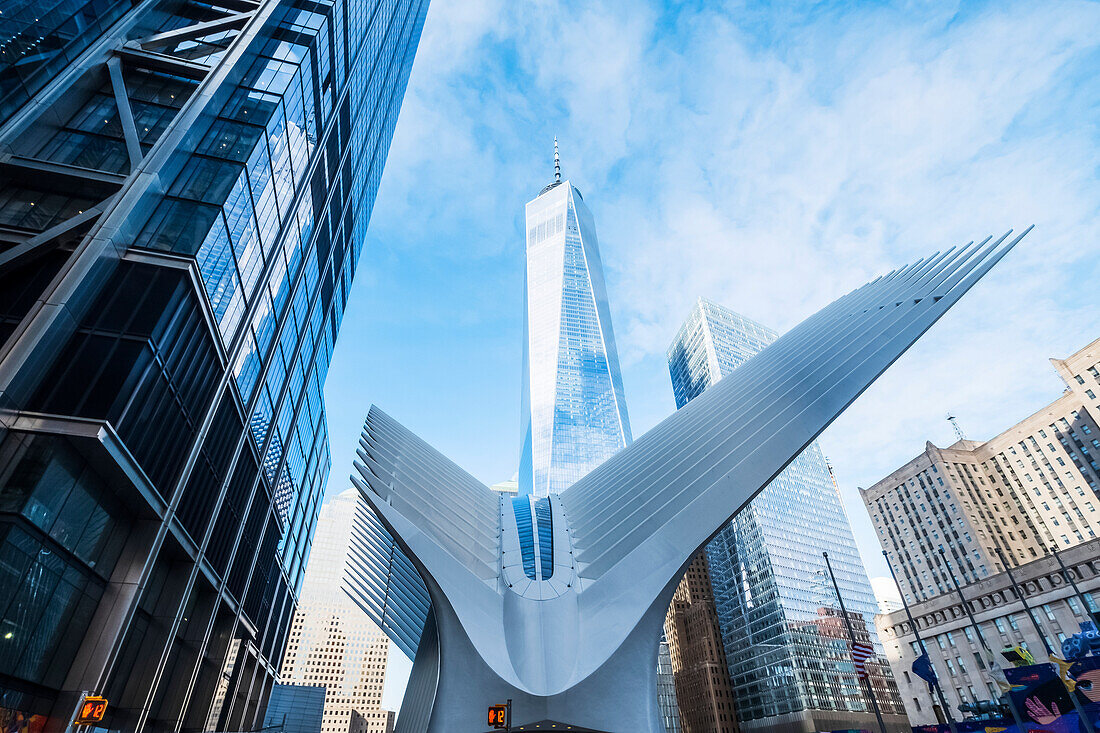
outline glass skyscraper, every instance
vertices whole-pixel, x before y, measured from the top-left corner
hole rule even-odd
[[[561,492],[632,441],[594,222],[580,192],[568,181],[561,181],[555,145],[555,180],[526,205],[526,257],[521,450],[519,493],[542,497]]]
[[[818,444],[813,442],[705,547],[720,628],[733,686],[737,719],[741,729],[829,730],[876,727],[871,708],[854,672],[847,633],[821,554],[827,551],[858,640],[873,642],[880,658],[869,664],[871,685],[887,722],[900,727],[905,723],[898,691],[882,655],[873,621],[876,603],[835,484]],[[668,350],[669,367],[678,409],[779,337],[775,331],[705,299],[700,299]]]
[[[294,609],[330,464],[322,388],[426,12],[428,0],[70,0],[14,1],[0,15],[0,390],[0,714],[63,731],[81,690],[102,693],[110,702],[102,731],[243,731],[260,726]]]

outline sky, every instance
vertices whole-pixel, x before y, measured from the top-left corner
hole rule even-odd
[[[888,574],[859,492],[919,454],[927,440],[944,447],[954,441],[949,411],[971,439],[988,439],[1056,398],[1063,389],[1047,358],[1067,356],[1100,336],[1100,77],[1100,4],[1093,2],[786,2],[729,2],[434,0],[428,15],[325,389],[333,460],[329,495],[346,489],[362,420],[373,402],[487,484],[512,477],[518,462],[524,255],[523,205],[553,178],[553,137],[559,137],[563,175],[581,190],[596,222],[633,434],[640,436],[675,409],[664,351],[697,297],[706,296],[782,332],[872,278],[935,251],[1035,224],[1033,232],[821,436],[870,576]]]

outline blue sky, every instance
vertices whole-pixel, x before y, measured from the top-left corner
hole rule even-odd
[[[986,439],[1059,395],[1062,386],[1046,359],[1065,356],[1100,336],[1100,189],[1098,143],[1100,136],[1100,4],[1080,2],[900,3],[522,2],[503,0],[433,0],[326,387],[333,461],[330,493],[346,489],[359,427],[373,402],[488,484],[512,476],[518,459],[523,260],[522,207],[552,176],[552,139],[560,138],[563,174],[579,186],[596,220],[633,432],[639,436],[675,409],[663,352],[695,299],[702,294],[782,331],[878,274],[942,248],[1035,223],[1032,234],[821,437],[821,446],[834,465],[865,562],[872,577],[886,572],[858,492],[919,453],[927,439],[941,446],[954,441],[944,413],[952,411],[972,439]]]

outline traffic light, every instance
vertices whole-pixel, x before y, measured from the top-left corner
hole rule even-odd
[[[501,729],[506,729],[509,723],[508,718],[508,706],[504,704],[493,705],[488,707],[488,724],[494,728]]]
[[[92,725],[101,722],[105,716],[108,704],[108,700],[103,697],[95,695],[85,695],[85,696],[78,710],[73,722],[76,725]]]

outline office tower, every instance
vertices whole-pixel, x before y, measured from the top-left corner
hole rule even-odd
[[[828,552],[847,608],[861,619],[859,624],[879,649],[873,626],[876,604],[841,501],[822,453],[814,441],[706,546],[705,557],[696,561],[709,570],[717,617],[733,689],[734,707],[740,729],[796,729],[811,724],[815,730],[876,727],[871,708],[852,667],[847,635],[835,633],[842,618],[831,587],[823,585],[823,552]],[[681,409],[777,339],[777,332],[701,297],[667,351],[676,404]],[[871,664],[870,680],[888,725],[904,727],[901,702],[885,661],[881,657]],[[691,585],[690,570],[680,587]],[[668,614],[675,616],[675,602]]]
[[[63,730],[81,690],[103,693],[110,702],[103,727],[113,731],[236,730],[259,728],[293,613],[329,466],[322,388],[426,10],[425,0],[148,0],[6,3],[0,25],[35,51],[0,54],[0,362],[0,615],[0,707],[48,717],[47,731]]]
[[[1048,554],[1013,568],[1012,574],[1056,655],[1061,652],[1061,640],[1080,632],[1080,624],[1100,617],[1100,537],[1060,550],[1057,559]],[[921,636],[947,702],[953,713],[959,704],[999,699],[1002,693],[991,676],[981,642],[955,590],[910,603],[910,610],[919,625]],[[1048,662],[1043,643],[1027,615],[1006,572],[999,572],[961,586],[962,594],[974,612],[984,638],[1002,666],[1009,666],[998,653],[1004,648],[1025,645],[1038,663]],[[912,673],[913,663],[922,653],[903,609],[876,617],[876,625],[911,723],[915,726],[936,724],[937,716],[933,706],[940,704],[923,680]],[[1076,582],[1078,593],[1066,580],[1056,560],[1060,559]]]
[[[381,630],[343,591],[344,576],[350,557],[354,521],[363,501],[356,489],[348,489],[326,503],[321,510],[299,602],[292,623],[281,670],[282,681],[289,684],[321,685],[326,688],[323,731],[327,733],[347,733],[357,718],[363,721],[362,730],[368,733],[389,733],[388,711],[380,709],[389,649],[389,641]]]
[[[923,453],[861,493],[907,602],[932,598],[953,590],[949,573],[954,573],[963,584],[1002,572],[1001,554],[1014,567],[1048,554],[1051,545],[1064,549],[1086,542],[1100,533],[1100,424],[1100,338],[1064,360],[1050,359],[1067,388],[1058,399],[986,442],[961,439],[946,449],[927,443]]]
[[[399,733],[484,729],[487,700],[512,700],[513,726],[540,730],[569,728],[664,732],[657,680],[660,629],[685,568],[723,526],[748,508],[754,497],[895,360],[1027,234],[1027,230],[1005,245],[1008,236],[926,259],[882,277],[827,306],[560,493],[534,500],[494,492],[373,405],[365,422],[352,481],[372,509],[379,530],[356,534],[355,562],[349,564],[349,592],[387,619],[404,624],[423,617],[414,637],[415,657],[397,726]],[[832,633],[836,611],[826,604],[810,615],[806,604],[789,630],[797,645],[815,653],[795,675],[778,663],[767,669],[781,683],[800,684],[805,674],[836,681],[836,695],[854,704],[864,701],[855,680],[852,650]],[[772,721],[774,727],[793,730],[851,728],[871,721],[865,710]],[[881,665],[871,664],[871,685],[880,699],[888,697]],[[907,731],[907,721],[887,708],[888,727]],[[400,639],[401,626],[390,626],[387,633]],[[753,597],[762,611],[767,598]]]
[[[698,553],[677,588],[665,618],[664,627],[680,719],[684,733],[734,733],[737,729],[733,692],[722,643],[705,553]]]
[[[326,691],[323,685],[304,686],[298,685],[276,684],[272,689],[263,723],[264,728],[282,733],[332,733],[332,729],[324,726],[323,713],[326,697]]]
[[[562,182],[555,140],[555,180],[526,205],[526,251],[521,450],[519,493],[541,497],[561,492],[632,441],[594,222],[580,192],[567,180]]]
[[[674,678],[668,642],[662,638],[658,652],[657,670],[658,692],[658,706],[666,733],[681,733],[680,715],[677,702]]]

